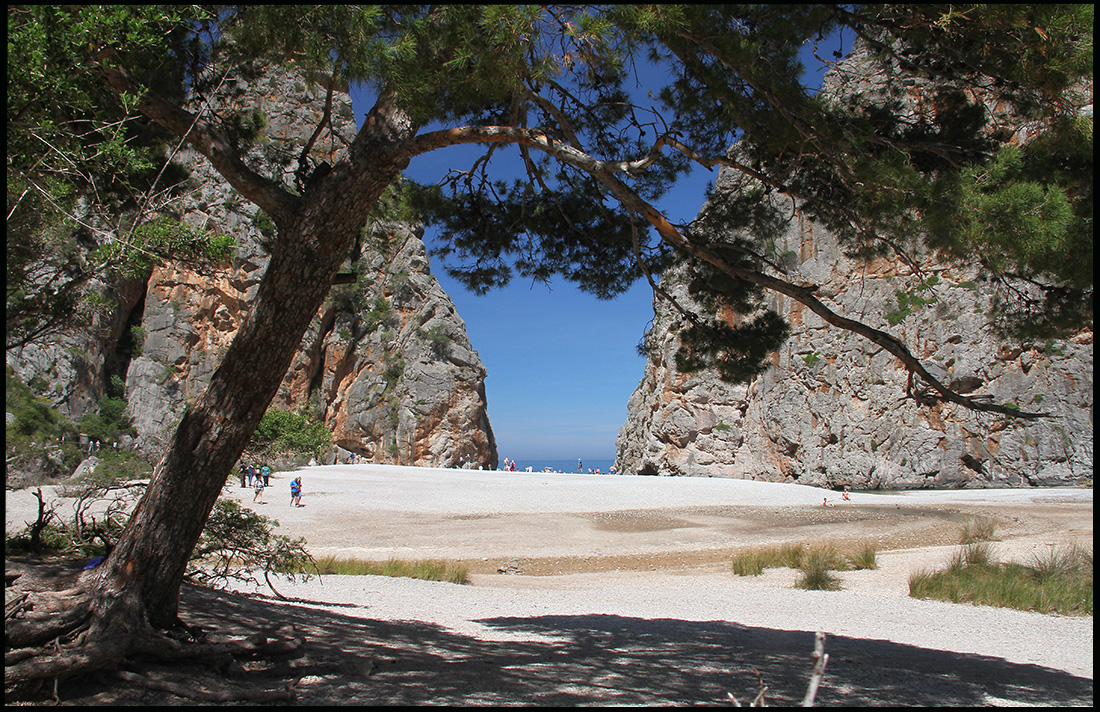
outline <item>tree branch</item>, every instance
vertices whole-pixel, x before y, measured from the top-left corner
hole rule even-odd
[[[186,137],[191,146],[209,160],[214,168],[243,196],[265,211],[277,225],[288,223],[297,211],[299,199],[277,182],[255,172],[246,165],[226,138],[206,122],[167,99],[139,85],[122,69],[100,66],[97,71],[117,94],[131,93],[139,96],[136,107],[142,114],[181,137]]]
[[[542,150],[561,161],[588,173],[605,185],[625,207],[641,216],[654,227],[660,237],[671,246],[705,261],[729,275],[795,299],[831,325],[858,334],[896,357],[908,371],[917,375],[939,394],[940,399],[960,405],[971,410],[1029,419],[1049,417],[1048,413],[1027,412],[961,395],[949,388],[933,376],[899,339],[887,333],[836,313],[815,297],[817,285],[798,285],[761,272],[732,265],[708,247],[694,243],[656,209],[617,177],[623,163],[599,161],[567,144],[553,141],[541,131],[511,127],[491,126],[487,127],[462,127],[426,133],[409,140],[401,149],[410,156],[459,143],[517,143]]]

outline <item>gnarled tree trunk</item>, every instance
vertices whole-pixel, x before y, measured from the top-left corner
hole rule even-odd
[[[52,604],[44,597],[25,616],[7,621],[7,634],[26,646],[87,626],[77,640],[85,645],[79,654],[30,655],[28,651],[10,651],[6,663],[7,682],[46,677],[61,677],[113,666],[131,652],[156,650],[157,630],[178,624],[178,598],[188,560],[232,468],[274,396],[308,326],[325,299],[335,275],[381,193],[408,163],[397,148],[412,130],[401,111],[380,102],[357,137],[347,156],[329,171],[318,171],[301,198],[274,190],[268,181],[258,191],[246,174],[220,170],[242,194],[275,196],[281,204],[261,204],[275,219],[279,232],[253,306],[206,390],[184,416],[142,499],[112,552],[101,566],[85,575],[77,589],[67,592],[65,611],[80,610],[64,619],[44,615]],[[220,146],[217,135],[204,135],[211,145],[197,147],[218,167]],[[179,649],[170,643],[160,648]]]

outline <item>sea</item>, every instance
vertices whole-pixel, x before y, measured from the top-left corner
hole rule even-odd
[[[547,469],[552,472],[573,473],[578,473],[578,459],[537,459],[525,460],[521,458],[516,458],[516,471],[525,471],[527,467],[531,467],[533,472],[541,472]],[[614,461],[613,459],[581,459],[582,472],[586,474],[591,470],[593,474],[598,469],[601,474],[607,474]],[[500,462],[501,469],[503,467],[503,456]]]

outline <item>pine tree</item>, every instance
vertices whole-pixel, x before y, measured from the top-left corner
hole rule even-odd
[[[766,289],[796,299],[834,326],[860,334],[892,354],[943,398],[973,409],[1005,413],[1005,408],[955,394],[933,378],[898,338],[831,310],[816,294],[817,285],[787,282],[765,249],[768,231],[782,223],[762,199],[772,191],[794,198],[860,255],[902,252],[921,241],[963,259],[979,259],[992,278],[1029,285],[1018,326],[1091,326],[1091,125],[1079,113],[1091,91],[1092,6],[842,6],[754,5],[620,6],[336,6],[159,7],[151,6],[9,6],[9,76],[25,74],[25,86],[9,98],[9,130],[56,85],[58,106],[107,130],[113,116],[137,117],[187,144],[274,222],[270,262],[249,313],[205,392],[186,410],[141,502],[108,559],[73,591],[38,594],[8,624],[7,683],[80,674],[114,666],[132,654],[208,654],[211,646],[183,644],[163,631],[178,626],[178,596],[186,563],[229,472],[273,398],[304,332],[367,218],[413,157],[464,143],[485,147],[483,157],[439,188],[409,186],[401,201],[445,228],[456,270],[473,289],[488,289],[516,276],[539,279],[560,275],[605,298],[681,259],[694,270],[693,295],[707,308],[691,316],[689,366],[720,366],[729,379],[752,374],[786,333],[781,320],[765,313],[739,334],[717,323],[714,314],[728,306],[750,312]],[[290,62],[337,80],[369,86],[379,98],[343,157],[330,166],[301,153],[292,187],[251,167],[241,154],[239,120],[191,112],[182,101],[185,88],[194,106],[213,88],[204,81],[232,69]],[[899,96],[834,103],[801,86],[800,49],[840,32],[857,37],[873,62],[896,81],[914,77],[929,81],[928,110],[913,113]],[[671,224],[652,204],[692,164],[727,167],[743,175],[750,190],[703,230]],[[656,109],[634,107],[628,91],[647,59],[670,69],[669,80],[652,88]],[[497,154],[509,151],[526,167],[523,179],[503,182],[490,171]],[[79,645],[60,653],[41,643],[82,630]],[[29,172],[35,148],[20,143],[20,169]],[[1026,124],[1032,137],[1019,142],[1006,128]],[[59,153],[90,160],[71,139]],[[38,56],[33,47],[63,47],[63,52]],[[64,77],[81,84],[70,97]],[[34,225],[14,235],[28,241]]]

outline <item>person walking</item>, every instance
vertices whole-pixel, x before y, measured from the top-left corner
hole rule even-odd
[[[264,505],[263,497],[264,485],[262,477],[257,475],[253,478],[254,484],[254,502],[258,502]]]
[[[300,507],[301,486],[301,482],[300,478],[295,478],[290,482],[291,498],[291,505],[295,507]]]

